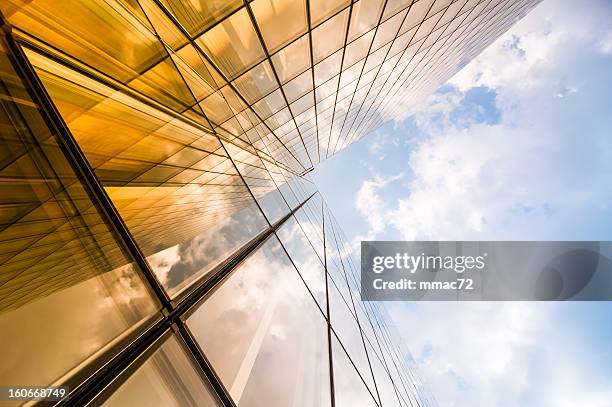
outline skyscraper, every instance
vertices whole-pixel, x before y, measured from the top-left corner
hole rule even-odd
[[[428,406],[434,403],[415,375],[399,339],[379,303],[359,301],[359,271],[346,239],[307,174],[317,164],[427,96],[534,6],[538,0],[380,0],[342,1],[320,0],[189,1],[155,0],[28,1],[10,0],[1,4],[3,29],[0,60],[2,114],[0,268],[0,337],[3,361],[0,371],[0,385],[68,385],[72,404],[295,406],[360,405]]]

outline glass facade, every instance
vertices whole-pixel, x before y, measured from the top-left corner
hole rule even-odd
[[[255,0],[251,1],[97,0],[76,1],[8,0],[1,3],[0,66],[1,141],[0,158],[0,322],[0,385],[67,385],[73,404],[239,406],[427,406],[433,404],[397,334],[389,324],[382,304],[359,301],[359,269],[341,229],[307,174],[314,166],[427,96],[532,8],[539,0]]]

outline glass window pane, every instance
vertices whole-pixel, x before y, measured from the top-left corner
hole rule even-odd
[[[262,119],[266,119],[281,109],[286,106],[285,101],[280,90],[277,90],[272,93],[253,105],[253,110],[259,114]]]
[[[310,71],[306,71],[294,79],[283,86],[286,96],[290,104],[307,93],[312,89],[312,75]]]
[[[301,114],[313,106],[314,106],[314,95],[312,91],[299,99],[290,105],[290,108],[295,118],[296,116],[296,122],[300,124],[300,119],[299,115]],[[314,110],[313,113],[314,115]]]
[[[325,103],[331,95],[335,94],[338,88],[339,74],[333,78],[322,84],[316,88],[316,96],[318,103]],[[319,107],[319,123],[321,122],[321,118],[324,116]],[[348,72],[347,75],[351,75]]]
[[[230,13],[235,10],[244,3],[240,0],[192,0],[188,1],[174,0],[161,0],[166,7],[178,20],[187,30],[193,37],[204,31],[207,27],[221,20]]]
[[[278,75],[282,83],[285,83],[292,78],[301,73],[310,67],[310,47],[308,37],[306,34],[274,55],[271,58]]]
[[[336,53],[315,65],[314,71],[315,73],[315,86],[318,86],[339,73],[341,68],[342,58],[342,50],[336,51]]]
[[[344,70],[341,75],[340,86],[341,91],[340,96],[346,91],[344,90],[347,86],[352,85],[347,89],[352,91],[352,94],[355,90],[355,86],[360,78],[360,76],[365,63],[365,58],[356,63],[349,68]]]
[[[178,66],[191,88],[198,101],[212,92],[217,89],[219,85],[226,83],[219,79],[216,72],[210,66],[201,53],[197,51],[193,45],[189,44],[174,53],[171,53]]]
[[[366,57],[371,43],[374,37],[374,30],[371,31],[349,44],[346,47],[343,65],[344,65],[343,69],[349,67],[358,61]]]
[[[449,7],[444,13],[441,19],[436,26],[440,27],[444,25],[457,18],[458,13],[463,7],[468,0],[461,0],[457,1],[451,5]],[[446,34],[447,34],[453,31],[447,31]]]
[[[222,91],[217,91],[210,95],[200,102],[199,105],[212,124],[219,124],[223,123],[233,116],[233,112],[224,97]]]
[[[104,401],[103,406],[176,406],[211,407],[220,405],[208,383],[203,380],[181,346],[176,336],[170,336],[146,361],[122,383],[120,387]]]
[[[238,406],[330,406],[329,371],[327,351],[327,333],[325,320],[296,271],[285,255],[276,238],[271,238],[255,253],[250,257],[188,318],[187,323],[205,354]],[[304,336],[304,327],[308,327],[309,334]]]
[[[260,99],[278,87],[278,84],[274,76],[270,63],[266,60],[253,68],[235,80],[234,84],[242,96],[250,103],[252,103]]]
[[[322,310],[326,310],[325,275],[325,270],[322,261],[324,260],[319,258],[313,246],[315,244],[309,240],[305,234],[301,226],[294,217],[290,217],[277,232],[278,237],[283,244],[297,268]]]
[[[313,26],[318,24],[322,21],[335,13],[339,10],[349,5],[351,0],[311,0],[310,4],[311,22]]]
[[[424,21],[420,26],[415,35],[414,42],[424,38],[430,34],[435,26],[441,15],[439,14],[431,17]]]
[[[250,190],[255,197],[266,217],[271,224],[279,220],[291,210],[284,200],[262,159],[258,156],[229,143],[224,143],[226,148]],[[268,166],[273,166],[274,164],[268,162]]]
[[[156,65],[147,70],[142,74],[133,80],[127,83],[128,86],[142,93],[177,112],[181,112],[190,106],[195,105],[195,100],[190,90],[177,69],[174,61],[170,58],[166,58]]]
[[[350,42],[373,28],[377,25],[385,2],[382,0],[361,0],[354,4],[350,24],[348,40]]]
[[[375,51],[383,45],[394,39],[403,21],[404,16],[406,13],[406,9],[396,15],[390,19],[381,24],[377,29],[376,33],[376,37],[372,45],[372,51]]]
[[[349,11],[348,8],[313,30],[312,32],[313,52],[313,57],[315,64],[327,57],[344,46],[345,37],[348,20]]]
[[[408,7],[414,0],[388,0],[385,7],[383,15],[383,21],[387,19],[399,11]]]
[[[250,5],[267,48],[270,54],[277,50],[294,39],[306,32],[307,27],[306,8],[304,0],[254,0]]]
[[[370,72],[372,69],[377,68],[383,63],[386,56],[390,47],[391,47],[391,43],[389,43],[376,51],[369,54],[367,58],[367,61],[364,68],[364,72]],[[364,84],[369,83],[368,81],[360,81],[360,86]],[[375,80],[372,76],[371,81]]]
[[[152,32],[158,36],[163,44],[171,49],[178,49],[186,44],[188,40],[181,31],[166,14],[163,10],[158,7],[154,0],[140,0],[138,3],[126,4],[121,0],[123,4],[117,4],[125,9],[130,9],[139,20],[146,26],[150,28]],[[120,11],[123,16],[125,12]]]
[[[428,16],[431,16],[435,14],[441,10],[449,6],[450,4],[453,0],[436,0],[436,2],[428,13]]]
[[[135,77],[145,68],[153,65],[166,55],[163,47],[150,28],[129,12],[121,12],[121,6],[114,1],[102,2],[85,2],[76,0],[54,1],[40,1],[11,0],[2,3],[2,10],[9,22],[61,50],[69,55],[94,67],[121,81],[125,81]]]
[[[292,209],[294,209],[301,203],[289,185],[290,179],[293,175],[279,167],[279,171],[282,176],[282,178],[278,185],[279,185],[279,190],[290,207]]]
[[[367,389],[362,380],[357,373],[336,337],[332,335],[332,353],[334,377],[334,386],[335,406],[340,407],[369,406],[373,407],[377,405],[373,396]]]
[[[365,351],[361,330],[356,318],[353,304],[359,292],[352,293],[347,282],[348,276],[345,270],[348,266],[342,257],[335,231],[334,221],[326,207],[325,220],[325,231],[327,266],[329,275],[328,289],[330,310],[330,319],[332,328],[344,346],[371,392],[375,394],[375,387],[373,382],[367,355]]]
[[[132,261],[126,254],[92,199],[88,189],[73,170],[56,141],[56,137],[47,126],[10,64],[5,52],[4,38],[0,37],[0,160],[3,164],[0,173],[0,300],[0,385],[45,385],[69,379],[75,370],[100,355],[112,345],[129,334],[138,334],[144,327],[144,321],[155,315],[159,307],[148,291],[148,286]]]
[[[247,11],[243,8],[196,39],[196,41],[227,76],[231,79],[238,74],[246,70],[264,58],[264,53]]]
[[[375,377],[378,393],[381,399],[382,405],[389,406],[400,405],[399,397],[388,372],[382,362],[374,351],[372,347],[368,345],[368,350],[372,367]],[[399,378],[397,378],[398,382],[399,385]]]
[[[330,317],[332,328],[346,349],[358,370],[371,391],[375,393],[375,389],[371,374],[368,360],[357,321],[353,313],[351,299],[342,297],[338,289],[341,284],[346,284],[345,281],[338,282],[330,279],[329,284],[329,295]],[[328,269],[333,266],[328,262]]]
[[[412,28],[419,24],[423,21],[433,2],[433,0],[422,0],[410,6],[408,14],[400,30],[400,35]]]
[[[291,116],[290,112],[288,108],[285,108],[280,111],[276,113],[270,118],[266,120],[266,124],[270,127],[286,146],[288,142],[287,137],[283,137],[286,133],[280,127],[291,120]]]
[[[171,295],[175,295],[209,271],[230,254],[268,226],[232,163],[223,150],[218,138],[91,79],[68,69],[33,52],[28,52],[29,56],[43,82],[71,131],[143,252],[147,256],[160,281]]]

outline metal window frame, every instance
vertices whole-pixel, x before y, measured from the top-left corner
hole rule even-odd
[[[182,297],[171,299],[160,284],[134,239],[54,104],[24,53],[21,45],[13,34],[11,26],[0,13],[0,19],[8,47],[8,55],[15,70],[25,84],[30,97],[38,105],[41,116],[55,136],[58,143],[67,160],[79,178],[90,192],[93,204],[98,208],[118,243],[132,261],[137,264],[152,296],[161,307],[161,313],[152,315],[140,323],[138,327],[97,356],[80,371],[66,380],[71,386],[71,391],[67,399],[56,404],[61,405],[86,405],[98,400],[103,391],[108,395],[109,389],[113,389],[121,383],[145,360],[147,355],[159,346],[170,332],[174,331],[187,351],[187,355],[198,368],[203,379],[210,383],[222,405],[232,407],[236,405],[184,323],[184,315],[204,297],[210,293],[271,236],[309,200],[317,193],[311,195],[276,222],[250,240],[190,288],[189,292]],[[245,181],[246,188],[262,214],[261,208]],[[242,174],[238,173],[243,181]]]

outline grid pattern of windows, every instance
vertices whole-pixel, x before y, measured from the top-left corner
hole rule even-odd
[[[187,118],[202,131],[209,131],[229,140],[236,139],[283,164],[290,171],[299,174],[363,136],[386,120],[414,105],[448,78],[540,0],[359,0],[323,0],[183,1],[168,0],[60,2],[9,0],[3,10],[8,20],[17,27],[22,27],[65,64],[80,65],[99,81],[110,83],[118,82],[133,92]],[[93,103],[84,93],[82,103]],[[81,103],[68,108],[84,109]],[[88,86],[75,77],[78,86]]]
[[[0,385],[69,385],[71,404],[143,405],[308,406],[429,406],[436,403],[419,381],[396,332],[388,325],[381,303],[359,301],[359,273],[344,235],[307,174],[312,167],[417,102],[452,75],[538,2],[534,0],[255,0],[251,1],[99,0],[78,1],[8,0],[0,4],[4,29],[0,37],[0,322],[2,357]]]

